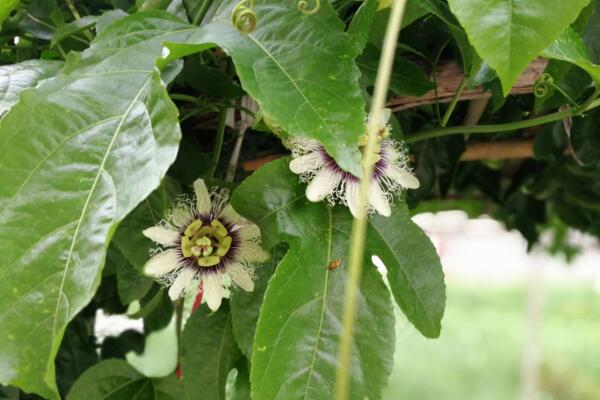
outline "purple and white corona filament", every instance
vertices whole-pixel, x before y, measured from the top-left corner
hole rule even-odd
[[[341,203],[348,206],[352,214],[358,216],[359,178],[341,169],[332,157],[328,155],[320,143],[315,140],[303,138],[295,138],[290,141],[293,159],[290,163],[290,170],[298,175],[303,182],[309,182],[306,191],[306,197],[313,202],[318,202],[327,199],[330,204]],[[419,182],[412,172],[405,151],[398,142],[388,138],[390,127],[387,123],[391,114],[390,109],[385,109],[383,118],[379,123],[379,136],[378,159],[375,165],[368,197],[368,211],[378,213],[384,216],[390,216],[392,198],[404,189],[415,189],[419,187]]]
[[[173,301],[183,295],[192,282],[197,286],[201,283],[207,304],[212,311],[218,309],[224,296],[231,285],[235,285],[246,291],[252,291],[254,287],[251,268],[252,264],[266,261],[267,255],[260,246],[260,229],[242,217],[227,202],[227,195],[222,191],[214,191],[210,194],[203,180],[199,179],[194,182],[195,198],[183,197],[178,203],[158,225],[144,230],[143,234],[161,246],[155,250],[155,255],[144,265],[144,273],[169,286],[169,295]]]

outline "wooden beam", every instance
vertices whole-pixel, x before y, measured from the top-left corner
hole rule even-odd
[[[463,68],[454,62],[446,62],[439,65],[436,72],[437,88],[437,101],[443,103],[451,101],[461,82],[464,77]],[[524,94],[529,94],[533,92],[535,82],[543,73],[547,64],[547,60],[539,58],[533,61],[521,75],[509,94],[515,95]],[[407,96],[393,98],[386,105],[394,111],[399,111],[429,104],[435,103],[436,99],[435,91],[433,90],[420,97]],[[471,100],[491,97],[491,92],[485,90],[481,87],[471,89],[467,88],[463,92],[459,100]]]

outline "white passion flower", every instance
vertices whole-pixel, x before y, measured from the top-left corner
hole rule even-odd
[[[356,217],[358,213],[359,178],[341,169],[332,157],[328,155],[320,143],[315,140],[303,138],[295,138],[290,141],[293,159],[290,163],[290,168],[292,172],[298,175],[303,182],[309,182],[306,191],[306,197],[313,202],[318,202],[327,199],[332,205],[338,202],[348,206],[352,214]],[[402,145],[388,137],[391,128],[387,123],[391,115],[391,110],[385,108],[382,119],[379,123],[379,134],[378,159],[374,167],[368,198],[368,212],[376,212],[384,216],[390,216],[392,198],[404,189],[415,189],[419,187],[419,181],[412,173],[405,150]],[[366,143],[366,136],[363,136],[359,145],[363,148]]]
[[[143,234],[160,245],[155,254],[144,266],[144,273],[169,286],[169,296],[174,300],[182,296],[192,282],[203,290],[203,294],[210,309],[214,311],[218,309],[226,290],[233,284],[248,292],[254,289],[251,265],[267,260],[267,255],[260,246],[260,229],[242,217],[227,202],[227,195],[225,191],[212,190],[210,195],[203,180],[198,178],[194,183],[195,198],[181,197],[178,203],[158,225],[144,230]]]

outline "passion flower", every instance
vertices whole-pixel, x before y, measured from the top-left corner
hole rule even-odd
[[[267,255],[260,246],[260,231],[258,227],[242,217],[227,202],[227,194],[223,191],[213,190],[210,194],[202,178],[194,182],[194,198],[182,197],[179,202],[158,225],[144,230],[143,234],[161,246],[155,250],[155,255],[144,265],[144,273],[169,286],[169,296],[174,300],[182,296],[191,283],[196,283],[195,287],[202,287],[207,304],[212,311],[217,310],[227,289],[233,284],[246,291],[253,291],[254,285],[251,268],[253,264],[266,261]]]
[[[317,202],[327,199],[330,204],[341,203],[348,206],[352,214],[356,217],[358,213],[359,184],[360,178],[343,170],[325,150],[321,144],[315,140],[302,138],[295,138],[290,141],[293,159],[290,163],[290,170],[298,175],[303,182],[308,182],[306,190],[306,196],[310,201]],[[374,211],[384,216],[390,216],[392,199],[404,189],[415,189],[419,187],[419,181],[412,173],[406,151],[400,143],[389,138],[390,127],[387,123],[391,115],[391,111],[385,108],[383,118],[378,123],[378,159],[374,167],[368,198],[368,212]],[[366,144],[366,136],[363,136],[359,144],[362,150]]]

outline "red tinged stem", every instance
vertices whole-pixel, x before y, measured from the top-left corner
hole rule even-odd
[[[197,294],[192,310],[192,314],[195,312],[200,305],[202,301],[203,293],[202,281],[201,280],[198,286],[198,290]]]

